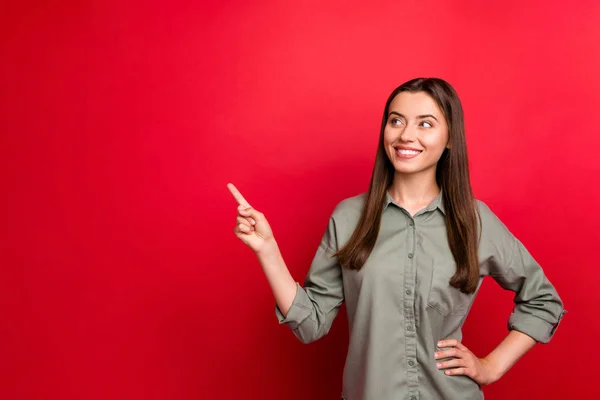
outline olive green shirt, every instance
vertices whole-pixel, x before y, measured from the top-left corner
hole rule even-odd
[[[349,325],[349,345],[343,376],[342,398],[348,400],[483,399],[483,393],[479,385],[468,376],[449,376],[437,368],[434,354],[438,340],[453,338],[462,340],[461,330],[476,294],[465,294],[448,284],[457,267],[448,243],[441,192],[426,208],[412,216],[387,194],[378,237],[374,249],[360,271],[340,267],[337,258],[331,256],[348,241],[356,226],[366,197],[364,193],[344,200],[336,206],[310,268],[303,287],[297,284],[297,293],[285,318],[276,306],[276,313],[281,324],[287,324],[303,343],[313,342],[327,334],[342,304],[345,300]],[[487,206],[478,200],[482,228],[479,246],[480,274],[478,290],[484,277],[491,276],[505,289],[515,292],[514,309],[508,321],[508,329],[523,332],[541,343],[547,343],[553,335],[564,313],[562,301],[536,261]]]

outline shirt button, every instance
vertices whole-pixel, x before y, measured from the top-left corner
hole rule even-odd
[[[409,360],[408,363],[409,366],[413,367],[415,364],[416,363],[412,360]]]
[[[415,328],[411,325],[408,325],[406,329],[409,331],[413,331],[414,329]]]
[[[410,400],[417,400],[415,396],[411,396]]]
[[[409,223],[410,226],[414,226],[414,221],[411,220]]]
[[[413,253],[409,253],[408,256],[409,259],[412,259],[413,257]]]
[[[408,295],[412,295],[410,294],[412,293],[410,289],[408,289],[404,292]]]

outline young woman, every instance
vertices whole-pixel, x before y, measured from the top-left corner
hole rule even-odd
[[[456,92],[447,82],[436,78],[418,78],[405,83],[393,91],[385,105],[376,159],[369,188],[366,193],[341,201],[334,210],[303,286],[294,281],[286,266],[265,216],[251,207],[233,185],[227,185],[239,204],[235,233],[257,256],[275,296],[279,321],[289,326],[301,341],[309,344],[327,334],[341,304],[346,302],[350,334],[349,347],[344,371],[342,400],[435,399],[483,399],[481,387],[499,379],[537,342],[548,343],[565,312],[561,299],[532,256],[483,202],[474,199],[470,183],[462,107]],[[484,276],[492,276],[503,288],[515,292],[515,306],[508,322],[509,334],[487,357],[479,358],[463,345],[461,329]]]

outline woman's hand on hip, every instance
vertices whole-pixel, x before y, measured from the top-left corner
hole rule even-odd
[[[444,348],[451,347],[448,349],[435,352],[435,359],[452,358],[451,360],[437,362],[438,369],[444,369],[445,375],[467,375],[481,386],[491,384],[499,379],[494,367],[490,361],[484,358],[479,358],[472,353],[469,349],[456,339],[447,339],[439,342],[437,347]]]

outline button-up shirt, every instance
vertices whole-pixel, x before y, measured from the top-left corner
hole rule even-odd
[[[343,200],[335,207],[303,285],[297,284],[297,293],[285,317],[276,306],[275,310],[280,323],[288,325],[302,342],[310,343],[326,335],[342,303],[346,303],[350,339],[343,377],[342,398],[347,400],[480,399],[484,396],[480,386],[468,376],[449,376],[437,368],[434,352],[441,350],[436,345],[439,340],[451,338],[462,340],[461,329],[477,293],[465,294],[448,284],[457,269],[448,241],[441,192],[428,206],[412,216],[387,193],[379,232],[375,246],[362,268],[358,271],[340,267],[338,260],[333,254],[348,241],[356,226],[366,197],[366,193]],[[481,222],[481,232],[478,250],[480,270],[479,289],[484,276],[491,276],[505,289],[515,292],[513,311],[508,321],[508,329],[521,331],[539,342],[548,343],[565,312],[562,301],[539,265],[525,248],[483,202],[477,201]]]

